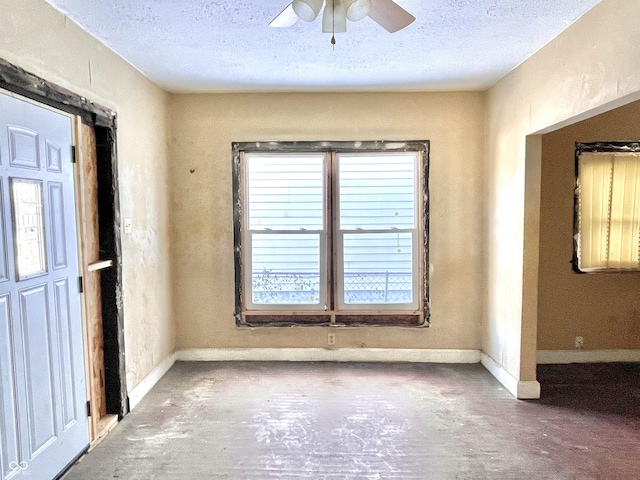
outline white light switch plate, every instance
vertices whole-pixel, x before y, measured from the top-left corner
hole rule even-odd
[[[132,229],[132,222],[130,217],[126,217],[128,218],[124,218],[123,221],[124,233],[128,234],[131,233]]]

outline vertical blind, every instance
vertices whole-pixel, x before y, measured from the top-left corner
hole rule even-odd
[[[610,269],[623,270],[640,269],[640,153],[626,152],[602,153],[590,152],[580,154],[578,162],[579,173],[578,210],[578,268],[583,271],[594,271]]]

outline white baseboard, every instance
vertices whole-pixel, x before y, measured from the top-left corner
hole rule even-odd
[[[481,355],[481,362],[490,373],[515,397],[519,399],[540,399],[540,385],[538,381],[522,381],[515,378],[500,365],[483,352]]]
[[[537,350],[537,364],[559,364],[582,363],[630,362],[640,362],[640,350],[636,349],[595,350],[585,350],[578,349],[574,350]]]
[[[176,359],[182,361],[283,361],[306,362],[322,361],[337,362],[402,362],[425,363],[478,363],[480,359],[480,350],[410,349],[381,349],[369,348],[349,349],[297,348],[238,348],[220,349],[214,348],[212,349],[194,349],[180,350],[176,352]]]
[[[137,406],[142,399],[155,385],[166,373],[173,365],[176,360],[176,354],[172,353],[149,373],[140,383],[129,392],[129,407],[131,411]]]

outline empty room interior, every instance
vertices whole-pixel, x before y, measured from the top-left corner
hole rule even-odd
[[[196,1],[0,0],[0,391],[0,479],[32,479],[317,478],[494,478],[613,479],[640,478],[640,42],[640,2],[633,0],[397,0]]]

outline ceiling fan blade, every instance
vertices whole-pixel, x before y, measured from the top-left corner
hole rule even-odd
[[[277,16],[269,23],[269,27],[273,27],[280,28],[289,27],[294,25],[298,22],[299,18],[296,14],[293,9],[293,3],[291,3]]]
[[[377,23],[391,33],[397,32],[411,24],[416,18],[407,11],[391,0],[371,0],[371,5],[368,16]]]

